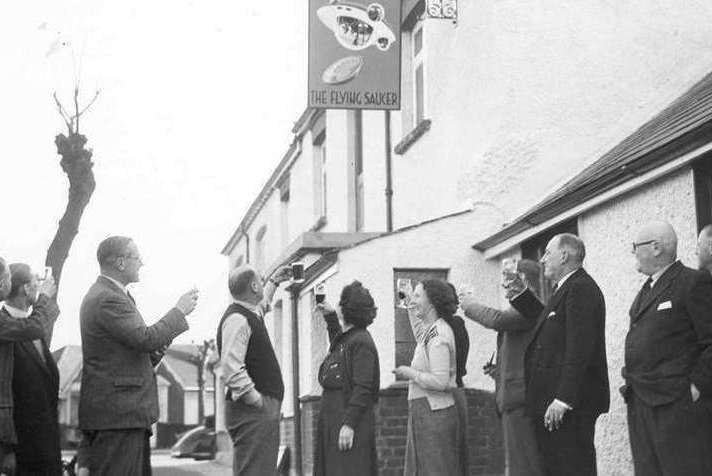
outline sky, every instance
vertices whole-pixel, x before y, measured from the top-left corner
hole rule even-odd
[[[98,273],[96,246],[109,235],[133,236],[145,264],[141,271],[141,282],[131,286],[146,323],[153,324],[170,309],[182,293],[195,285],[201,290],[199,305],[189,318],[191,328],[174,342],[189,343],[212,337],[227,302],[227,259],[219,253],[289,145],[292,126],[306,106],[307,2],[288,0],[249,2],[229,0],[188,1],[30,0],[16,3],[0,17],[0,128],[3,140],[0,174],[5,203],[0,239],[0,255],[10,262],[26,262],[41,272],[47,250],[66,205],[67,179],[60,167],[53,138],[66,129],[51,98],[54,91],[68,105],[75,82],[80,84],[80,99],[87,101],[99,90],[98,100],[80,121],[80,132],[87,135],[92,150],[97,187],[87,208],[64,269],[59,291],[60,316],[55,327],[52,350],[68,344],[80,344],[79,305]]]

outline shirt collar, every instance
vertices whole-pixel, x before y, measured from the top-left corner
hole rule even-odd
[[[669,264],[652,275],[650,276],[651,282],[651,287],[655,285],[655,284],[659,279],[674,263],[674,262]]]
[[[557,287],[557,289],[561,289],[561,288],[567,279],[580,269],[581,268],[578,268],[570,272],[565,275],[556,283]]]
[[[11,317],[16,318],[28,318],[31,313],[30,308],[26,311],[12,306],[4,302],[2,305],[5,310],[9,313]]]
[[[261,316],[262,314],[260,310],[259,306],[256,305],[245,301],[234,299],[233,299],[235,303],[236,303],[242,306],[248,310],[252,312]]]
[[[99,275],[113,283],[117,286],[126,294],[128,294],[127,288],[124,284],[120,282],[115,279],[103,274]]]

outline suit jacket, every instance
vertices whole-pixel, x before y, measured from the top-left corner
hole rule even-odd
[[[158,402],[156,380],[151,358],[151,354],[170,344],[173,339],[189,328],[184,315],[174,307],[160,320],[150,327],[146,325],[132,298],[111,281],[100,276],[84,298],[80,310],[80,319],[83,355],[83,364],[79,410],[79,429],[86,430],[149,428],[158,418]]]
[[[625,366],[623,370],[626,386],[622,389],[625,397],[629,397],[631,391],[648,404],[654,406],[669,403],[689,394],[692,381],[704,396],[712,396],[712,277],[708,272],[694,270],[683,265],[678,260],[661,275],[645,298],[639,293],[630,310],[630,326],[625,345]]]
[[[525,389],[524,358],[525,350],[531,338],[531,331],[537,320],[524,318],[515,308],[510,308],[503,310],[494,309],[477,303],[473,303],[466,306],[464,310],[466,316],[487,328],[498,331],[497,342],[497,357],[496,400],[498,412],[508,412],[523,407],[525,403]]]
[[[38,471],[45,468],[50,472],[42,474],[58,474],[61,463],[60,436],[58,422],[58,403],[59,373],[55,362],[44,339],[42,339],[42,357],[32,341],[25,341],[14,344],[14,368],[12,385],[14,401],[14,420],[18,441],[16,452],[19,468]]]
[[[48,333],[59,311],[55,300],[41,294],[33,307],[33,313],[27,318],[13,318],[6,311],[0,312],[0,444],[7,444],[12,445],[18,443],[13,421],[13,412],[14,404],[12,390],[14,359],[14,343],[44,338]]]
[[[572,274],[550,299],[544,307],[529,290],[514,299],[511,304],[526,317],[538,319],[525,354],[526,412],[530,415],[538,417],[542,415],[554,399],[565,402],[580,414],[596,416],[609,410],[610,395],[605,345],[605,302],[599,287],[583,267]]]

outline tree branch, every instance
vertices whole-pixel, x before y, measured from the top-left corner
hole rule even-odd
[[[79,90],[78,85],[79,84],[75,85],[74,94],[75,116],[74,114],[75,124],[75,133],[79,134],[79,109],[78,100]]]
[[[65,110],[58,98],[56,91],[53,93],[53,97],[57,106],[59,112],[68,128],[68,132],[71,136],[72,132],[72,122],[71,118]]]
[[[81,116],[84,112],[85,112],[91,107],[98,97],[100,92],[101,91],[97,90],[94,96],[87,106],[86,106],[79,112],[77,117]]]

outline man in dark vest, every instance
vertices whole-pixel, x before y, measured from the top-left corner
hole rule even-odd
[[[233,474],[244,476],[261,476],[275,473],[279,443],[279,425],[281,404],[284,394],[284,386],[279,365],[263,320],[273,296],[280,283],[289,279],[289,268],[280,268],[264,285],[257,271],[248,264],[234,269],[230,272],[228,286],[234,302],[227,308],[220,322],[216,339],[226,391],[225,423],[234,445]]]

